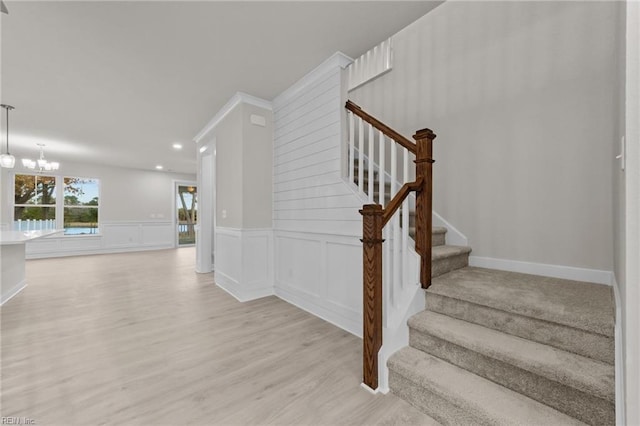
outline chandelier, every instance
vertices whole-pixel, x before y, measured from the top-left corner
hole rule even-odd
[[[6,104],[1,104],[0,106],[6,110],[6,154],[0,154],[0,166],[7,168],[13,168],[15,165],[15,157],[9,153],[9,111],[15,108],[14,107]]]
[[[45,144],[38,144],[40,152],[39,157],[36,161],[26,158],[22,159],[22,163],[25,168],[30,169],[34,169],[39,168],[38,172],[58,170],[60,165],[58,162],[47,161],[44,157],[44,150]]]

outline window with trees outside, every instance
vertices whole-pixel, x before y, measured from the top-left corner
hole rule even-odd
[[[60,177],[52,176],[15,174],[14,179],[14,230],[36,230],[64,228],[64,235],[87,235],[99,233],[99,180],[94,178]]]
[[[56,222],[56,178],[52,176],[32,175],[15,175],[14,194],[14,221],[16,230],[27,230],[54,229]]]
[[[98,223],[99,192],[99,181],[96,179],[87,179],[64,177],[64,235],[96,234],[99,230]]]

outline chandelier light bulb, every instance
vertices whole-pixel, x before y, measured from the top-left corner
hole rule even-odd
[[[13,155],[7,154],[3,154],[1,155],[0,156],[0,166],[6,168],[13,168],[15,165],[15,158]]]
[[[39,158],[37,160],[33,160],[26,158],[22,159],[22,163],[25,168],[33,170],[37,168],[38,172],[49,171],[54,171],[59,169],[60,165],[58,162],[46,161],[44,154],[44,144],[37,144],[40,150],[39,154]]]

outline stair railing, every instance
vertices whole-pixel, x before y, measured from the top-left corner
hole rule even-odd
[[[353,102],[347,101],[345,106],[348,112],[348,148],[349,158],[348,175],[351,182],[357,182],[359,190],[367,194],[370,204],[365,204],[360,212],[363,217],[363,324],[363,383],[374,391],[378,386],[378,354],[382,345],[383,321],[383,298],[385,293],[393,298],[393,292],[383,292],[383,242],[390,237],[394,245],[392,267],[394,275],[399,274],[401,261],[399,216],[395,214],[401,208],[403,221],[402,237],[403,247],[407,247],[409,216],[408,194],[416,191],[415,216],[415,250],[420,257],[420,281],[422,288],[428,288],[431,283],[432,219],[432,145],[436,136],[429,128],[417,131],[412,142],[364,111]],[[386,151],[390,152],[391,193],[393,197],[386,203],[385,167]],[[397,171],[398,165],[396,144],[404,148],[401,166],[404,182],[401,188],[397,190]],[[409,154],[415,155],[415,180],[409,183]],[[375,159],[378,160],[378,203],[375,203]],[[392,232],[383,236],[383,228],[393,220]],[[367,184],[365,188],[364,156],[367,156]],[[375,149],[375,134],[378,130],[378,150]],[[387,138],[394,142],[389,148],[386,143]],[[355,164],[358,165],[356,178]],[[356,158],[356,138],[358,145]],[[397,282],[396,276],[391,282]]]

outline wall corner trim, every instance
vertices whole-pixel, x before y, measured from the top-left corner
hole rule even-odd
[[[625,399],[624,350],[624,334],[622,328],[622,303],[620,295],[619,286],[614,274],[612,281],[615,305],[615,326],[614,331],[615,353],[615,403],[616,425],[626,425]]]
[[[199,142],[224,119],[236,106],[242,103],[248,104],[268,110],[272,110],[272,102],[248,94],[243,92],[236,92],[227,102],[204,127],[193,139],[195,143]]]

